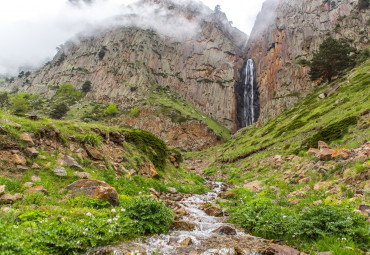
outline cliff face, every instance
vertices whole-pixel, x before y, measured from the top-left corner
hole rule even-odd
[[[192,12],[184,12],[172,6],[166,6],[168,12],[184,16],[198,25],[198,33],[190,38],[185,40],[160,34],[152,30],[133,27],[121,27],[102,32],[89,38],[83,38],[76,42],[69,42],[62,46],[52,61],[43,68],[27,77],[16,81],[11,87],[23,91],[41,94],[49,98],[56,92],[48,88],[69,82],[79,89],[86,80],[92,81],[92,91],[87,94],[88,99],[106,103],[115,103],[123,108],[136,106],[145,99],[150,87],[154,84],[169,88],[188,100],[200,110],[226,127],[231,130],[235,130],[235,107],[234,86],[240,75],[239,71],[243,64],[243,49],[247,41],[247,36],[238,30],[231,27],[224,14],[215,12],[203,18]]]
[[[257,80],[260,91],[261,114],[260,121],[265,122],[285,109],[297,103],[299,99],[311,91],[315,85],[308,77],[309,68],[298,64],[300,59],[311,59],[313,54],[325,38],[330,35],[337,39],[346,37],[355,47],[361,47],[369,44],[368,18],[369,11],[358,11],[356,7],[358,1],[354,0],[327,1],[317,0],[267,0],[264,5],[248,42],[248,57],[255,61],[257,70]]]

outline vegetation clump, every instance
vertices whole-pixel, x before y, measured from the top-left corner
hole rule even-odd
[[[118,110],[116,105],[115,104],[111,104],[107,107],[106,111],[109,116],[114,116],[118,114]]]

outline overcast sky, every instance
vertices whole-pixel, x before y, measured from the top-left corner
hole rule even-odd
[[[56,52],[56,47],[71,38],[78,33],[84,30],[89,26],[92,27],[105,21],[110,17],[120,14],[120,7],[137,1],[138,0],[97,0],[105,3],[98,6],[93,6],[87,9],[76,8],[72,8],[70,4],[67,4],[67,0],[0,0],[0,74],[9,73],[15,74],[20,66],[40,64],[48,58],[51,59]],[[238,28],[248,34],[250,34],[256,16],[260,10],[264,0],[195,0],[201,1],[212,9],[217,5],[221,5],[221,10],[227,14],[229,20]]]

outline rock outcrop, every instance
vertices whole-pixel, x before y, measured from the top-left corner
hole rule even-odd
[[[264,122],[280,113],[285,109],[297,103],[300,98],[308,94],[313,88],[315,84],[310,81],[308,74],[310,68],[300,64],[300,60],[310,60],[324,39],[330,35],[338,39],[347,39],[354,46],[361,48],[369,43],[369,33],[368,24],[369,10],[358,11],[357,6],[358,0],[323,1],[319,0],[304,0],[300,1],[290,0],[267,0],[264,4],[262,10],[258,16],[248,43],[248,57],[255,61],[257,70],[257,82],[259,87],[261,111],[260,121]]]

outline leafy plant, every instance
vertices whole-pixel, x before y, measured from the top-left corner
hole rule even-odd
[[[63,102],[54,106],[50,115],[51,118],[57,119],[61,119],[69,110],[69,109],[68,105]]]
[[[117,114],[118,114],[118,110],[116,105],[114,104],[110,104],[107,108],[106,112],[107,112],[108,115],[113,116]]]
[[[85,81],[82,86],[82,91],[85,93],[89,93],[87,92],[91,91],[91,85],[92,85],[91,81]]]
[[[90,132],[82,135],[78,135],[77,138],[82,141],[82,142],[92,146],[97,147],[101,146],[103,140],[101,136],[99,134],[92,132]]]

